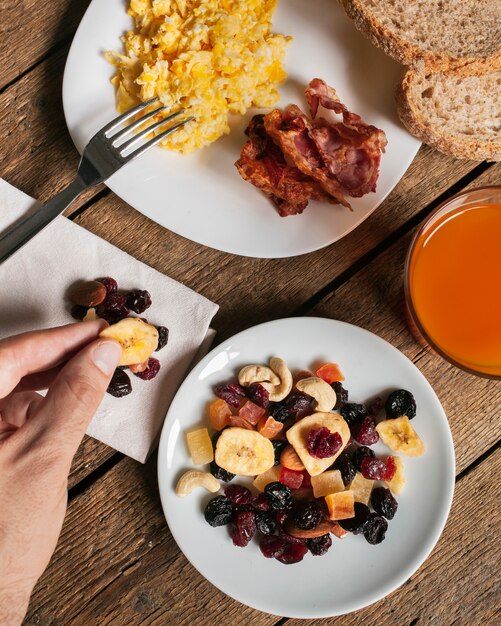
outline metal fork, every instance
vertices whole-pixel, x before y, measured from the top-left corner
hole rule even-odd
[[[123,128],[119,129],[122,124],[151,105],[160,101],[156,97],[139,105],[113,120],[94,135],[85,148],[79,164],[76,177],[72,183],[35,212],[22,220],[0,236],[0,264],[6,260],[66,209],[83,191],[104,181],[126,164],[144,153],[170,134],[194,118],[189,117],[171,126],[145,143],[141,143],[150,133],[184,113],[182,109],[175,112],[162,119],[151,124],[128,140],[124,138],[167,107],[161,106],[147,113]],[[141,144],[137,148],[133,149],[137,144]]]

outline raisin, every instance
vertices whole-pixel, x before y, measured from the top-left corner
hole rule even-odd
[[[352,435],[356,442],[365,446],[373,445],[378,442],[379,438],[378,432],[376,430],[376,423],[373,416],[369,415],[363,419],[360,423],[355,424],[351,428]]]
[[[294,391],[289,394],[284,403],[288,410],[289,416],[296,420],[300,419],[309,413],[312,409],[313,398],[303,393],[296,391]]]
[[[365,446],[361,446],[356,449],[353,458],[353,463],[357,471],[361,471],[361,465],[363,460],[367,457],[371,458],[375,458],[375,454],[373,450]]]
[[[218,465],[213,460],[210,464],[210,472],[215,478],[224,482],[230,482],[236,475],[225,470]]]
[[[226,496],[217,496],[209,501],[205,509],[204,514],[205,519],[211,526],[216,527],[228,524],[233,519],[233,509],[231,501]]]
[[[115,397],[120,398],[125,396],[131,393],[132,389],[130,378],[126,372],[120,369],[116,369],[112,377],[107,389],[107,393]]]
[[[343,529],[353,533],[357,534],[363,531],[366,523],[370,515],[370,511],[368,507],[364,504],[359,502],[354,502],[354,509],[355,515],[351,518],[339,521],[339,523]]]
[[[256,513],[256,523],[257,529],[261,534],[266,535],[271,535],[275,533],[277,529],[277,524],[274,514],[267,512],[261,511]]]
[[[312,554],[316,556],[321,556],[325,554],[329,549],[332,545],[332,540],[329,534],[325,534],[315,538],[307,539],[306,544]]]
[[[307,450],[311,456],[321,459],[331,457],[341,448],[342,444],[341,436],[337,432],[331,433],[328,428],[323,427],[313,429],[308,433],[307,446]]]
[[[295,509],[293,518],[297,527],[304,530],[311,530],[317,527],[323,518],[323,512],[319,505],[316,501],[302,502]]]
[[[156,350],[157,352],[167,345],[169,336],[169,329],[163,326],[157,326],[158,336],[158,342]]]
[[[234,505],[249,504],[252,500],[252,494],[249,489],[241,485],[234,484],[227,486],[224,490],[225,495],[232,503]]]
[[[146,309],[150,307],[152,303],[151,296],[148,291],[144,290],[131,290],[127,296],[127,304],[128,308],[138,314],[143,313]]]
[[[281,454],[284,448],[288,445],[288,441],[280,440],[272,440],[272,444],[274,449],[275,458],[274,465],[277,466],[281,463],[280,462]]]
[[[88,309],[88,307],[79,305],[73,305],[71,308],[70,313],[73,318],[77,320],[83,320],[83,319],[87,313]]]
[[[338,469],[340,472],[345,486],[349,485],[355,477],[356,473],[356,469],[354,464],[349,453],[347,452],[342,452],[336,460],[333,466],[334,469]]]
[[[261,551],[263,555],[267,558],[275,558],[281,555],[286,547],[286,543],[280,538],[275,536],[265,536],[260,540],[259,545]]]
[[[255,513],[252,511],[237,511],[234,516],[234,520],[230,528],[230,532],[234,545],[241,547],[246,547],[256,532],[256,524]]]
[[[97,278],[97,282],[99,282],[105,286],[108,295],[111,294],[116,293],[118,289],[118,285],[116,280],[111,277],[106,277],[98,279]]]
[[[382,398],[378,396],[371,402],[368,408],[368,410],[370,415],[376,415],[382,411],[384,407],[384,402]]]
[[[117,293],[110,293],[105,299],[96,309],[96,315],[112,324],[116,323],[122,319],[126,318],[129,314],[129,309],[126,305],[126,299],[125,295]]]
[[[143,380],[150,380],[156,377],[160,369],[160,363],[158,359],[154,358],[148,358],[148,364],[147,368],[143,371],[139,372],[134,372],[135,375]]]
[[[375,512],[389,520],[393,519],[398,507],[398,503],[388,488],[379,487],[374,489],[371,494],[371,504]]]
[[[287,544],[283,552],[279,555],[275,557],[278,561],[284,564],[293,564],[302,561],[302,560],[308,551],[308,548],[303,544]]]
[[[386,531],[388,526],[387,521],[381,516],[375,513],[371,513],[363,529],[364,536],[368,543],[375,545],[380,543],[384,540]]]
[[[240,405],[241,399],[246,397],[245,389],[237,383],[233,382],[218,385],[214,388],[214,392],[217,397],[226,401],[230,405],[234,407],[239,407]]]
[[[363,420],[368,414],[367,408],[364,404],[346,403],[341,407],[340,412],[345,421],[351,426]]]
[[[414,418],[416,414],[416,403],[412,393],[403,389],[399,389],[389,394],[385,404],[386,417],[389,419],[397,418],[402,416],[406,416],[410,419]]]
[[[264,493],[260,493],[253,498],[252,503],[253,506],[255,510],[260,511],[269,511],[270,507],[268,500],[265,494]]]
[[[336,403],[333,409],[335,410],[339,409],[343,406],[348,402],[348,392],[343,386],[341,382],[337,381],[330,384],[336,394]]]
[[[263,408],[268,408],[269,402],[269,393],[261,384],[257,383],[253,383],[246,388],[246,393],[248,398],[257,405]]]
[[[392,479],[396,471],[396,466],[393,457],[388,457],[386,462],[381,459],[365,457],[361,463],[361,471],[364,478],[372,480],[381,480],[388,481]]]
[[[264,493],[266,494],[272,510],[278,511],[284,509],[290,509],[292,506],[292,497],[290,488],[277,481],[269,483],[265,488]]]
[[[270,403],[269,408],[269,415],[273,417],[277,422],[283,423],[291,416],[288,408],[284,404],[280,402]]]

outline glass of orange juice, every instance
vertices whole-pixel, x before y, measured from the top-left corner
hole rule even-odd
[[[405,271],[405,293],[409,326],[420,343],[428,345],[453,364],[471,373],[501,380],[501,185],[465,191],[449,199],[435,210],[417,232],[407,255]]]

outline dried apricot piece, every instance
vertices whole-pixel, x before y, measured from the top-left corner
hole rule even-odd
[[[226,427],[230,425],[230,419],[232,414],[229,405],[225,401],[221,399],[217,399],[209,405],[209,420],[211,425],[215,430],[219,431]]]
[[[338,364],[332,363],[327,363],[320,367],[316,372],[316,376],[322,379],[329,384],[336,382],[341,382],[345,380],[345,378],[340,369]]]

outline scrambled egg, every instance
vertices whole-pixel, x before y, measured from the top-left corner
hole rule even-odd
[[[243,115],[250,106],[262,108],[272,107],[279,99],[276,87],[286,79],[283,63],[289,37],[271,33],[271,19],[277,0],[130,0],[129,14],[134,18],[136,28],[123,36],[125,54],[109,53],[108,58],[116,67],[116,74],[112,81],[117,89],[117,109],[122,112],[157,95],[168,109],[175,110],[180,106],[196,119],[161,142],[165,148],[182,152],[190,152],[207,145],[229,132],[228,117],[230,113]]]

